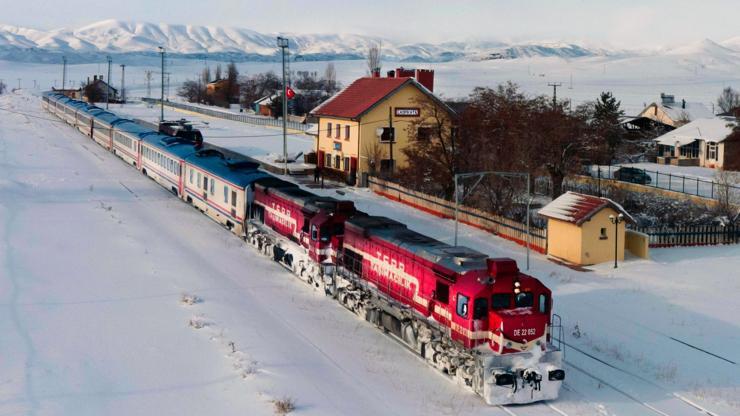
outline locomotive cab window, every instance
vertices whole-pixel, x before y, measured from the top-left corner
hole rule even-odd
[[[515,307],[519,308],[524,307],[532,307],[534,302],[534,295],[530,292],[522,292],[517,294],[515,298]]]
[[[449,286],[441,281],[437,280],[436,283],[435,294],[434,298],[441,303],[448,304],[449,302]]]
[[[468,316],[468,308],[469,298],[466,296],[458,293],[457,298],[457,302],[456,311],[458,316],[465,318]]]
[[[318,239],[318,227],[315,225],[311,225],[311,238],[314,242],[315,241]]]
[[[492,295],[491,309],[496,310],[506,309],[510,308],[511,302],[511,297],[509,293],[496,293]]]
[[[474,302],[474,310],[473,319],[485,319],[487,315],[488,311],[488,302],[486,298],[477,298]]]
[[[330,239],[329,227],[326,225],[320,227],[319,232],[320,241],[323,242],[328,242]]]
[[[548,299],[547,295],[543,294],[539,294],[539,300],[538,305],[540,314],[541,313],[547,313],[548,309]]]

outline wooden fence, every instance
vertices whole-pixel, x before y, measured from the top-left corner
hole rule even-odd
[[[701,225],[696,226],[686,226],[670,228],[664,227],[653,227],[635,228],[635,230],[643,233],[649,235],[649,247],[655,247],[692,246],[705,245],[736,244],[740,243],[740,226],[734,225],[729,226]]]
[[[547,250],[547,229],[531,226],[528,240],[526,224],[500,216],[462,205],[460,205],[458,215],[459,222],[473,226],[487,231],[526,247],[528,241],[530,248],[544,254]],[[397,184],[374,177],[370,177],[367,182],[371,190],[380,195],[443,218],[454,218],[454,203],[440,198],[414,191]]]

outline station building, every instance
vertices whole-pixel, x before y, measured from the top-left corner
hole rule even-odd
[[[381,77],[379,69],[368,77],[359,78],[331,98],[312,110],[311,114],[318,119],[318,133],[316,141],[317,165],[328,176],[345,179],[349,184],[356,184],[365,174],[374,175],[391,173],[407,163],[403,150],[416,140],[426,135],[425,129],[432,125],[432,114],[442,114],[452,122],[455,112],[434,94],[434,70],[398,68],[387,73],[387,77]]]

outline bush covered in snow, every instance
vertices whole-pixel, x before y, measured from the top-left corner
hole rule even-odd
[[[285,415],[295,410],[295,401],[289,397],[285,397],[281,399],[277,399],[273,401],[274,410],[277,415]]]

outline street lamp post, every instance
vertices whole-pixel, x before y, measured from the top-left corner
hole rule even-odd
[[[624,215],[621,213],[616,216],[613,215],[609,215],[609,219],[611,223],[615,225],[615,245],[614,264],[614,268],[618,268],[618,238],[619,224],[624,221]]]
[[[289,46],[289,41],[287,38],[279,37],[277,39],[277,46],[281,48],[282,62],[282,96],[283,140],[283,151],[284,171],[284,175],[288,175],[287,146],[287,94],[286,71],[285,64],[286,54],[286,50]]]

